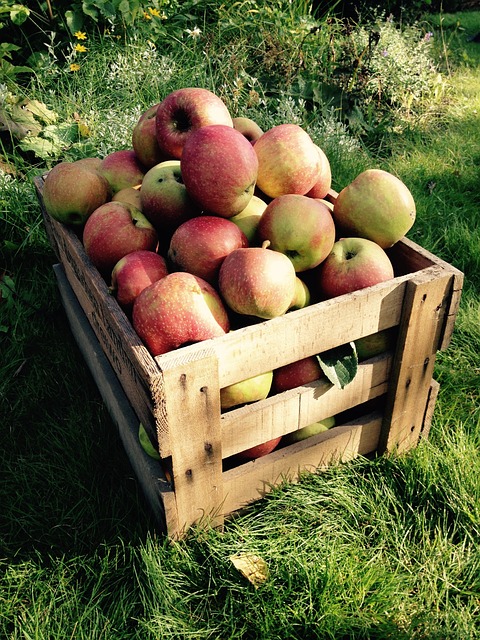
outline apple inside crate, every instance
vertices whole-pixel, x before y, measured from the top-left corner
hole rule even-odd
[[[78,235],[46,214],[42,201],[42,177],[35,180],[49,238],[74,294],[134,412],[159,450],[160,464],[170,480],[168,489],[162,488],[155,509],[161,503],[168,536],[179,536],[191,525],[200,521],[221,526],[225,517],[264,495],[272,486],[286,479],[296,480],[302,472],[348,461],[356,456],[390,452],[402,453],[417,445],[420,438],[428,433],[438,387],[432,376],[437,351],[448,346],[460,300],[463,277],[461,272],[408,239],[399,240],[388,252],[395,269],[395,277],[384,282],[232,331],[228,334],[152,358],[98,272],[89,261]],[[240,407],[222,411],[219,391],[230,385],[383,331],[394,332],[393,347],[373,357],[360,360],[355,378],[341,390],[324,378]],[[278,447],[263,457],[233,465],[231,461],[242,452],[332,416],[339,416],[334,427],[293,444]]]

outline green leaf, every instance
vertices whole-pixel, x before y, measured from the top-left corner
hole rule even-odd
[[[350,342],[317,355],[318,362],[324,374],[330,382],[338,388],[342,389],[354,379],[358,369],[358,358],[354,342]]]
[[[139,425],[139,431],[138,433],[139,441],[144,451],[151,457],[155,459],[160,460],[160,456],[158,452],[152,444],[143,424],[141,422]]]

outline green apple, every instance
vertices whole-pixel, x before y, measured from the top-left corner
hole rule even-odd
[[[230,218],[243,232],[246,236],[250,245],[255,241],[258,224],[267,206],[266,202],[256,195],[254,194],[245,208],[239,213]]]
[[[304,440],[309,437],[325,431],[335,426],[335,417],[334,416],[318,421],[288,434],[284,436],[282,442],[285,444],[292,444]]]
[[[364,360],[373,357],[394,348],[397,330],[394,326],[393,328],[383,330],[373,334],[366,336],[355,341],[355,345],[357,352],[358,360]]]
[[[295,294],[290,307],[289,310],[294,310],[303,308],[309,305],[311,300],[311,296],[310,291],[306,283],[297,276],[296,281]]]
[[[402,238],[410,229],[413,225],[416,217],[416,208],[414,198],[405,184],[398,178],[389,172],[378,169],[370,169],[361,173],[348,185],[341,190],[334,204],[333,217],[343,236],[358,236],[372,240],[384,248],[390,247]]]
[[[221,408],[226,409],[264,399],[268,396],[271,388],[273,377],[273,372],[269,371],[252,377],[225,387],[220,390]]]

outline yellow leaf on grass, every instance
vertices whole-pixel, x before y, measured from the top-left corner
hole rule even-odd
[[[231,561],[237,570],[241,572],[243,576],[249,580],[257,589],[261,584],[267,580],[269,573],[267,564],[262,558],[257,555],[249,553],[241,553],[230,556]]]

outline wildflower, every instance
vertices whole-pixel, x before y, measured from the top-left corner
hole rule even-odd
[[[389,55],[387,49],[384,49],[381,54],[383,57],[387,57]]]
[[[74,50],[79,53],[83,53],[87,51],[87,48],[83,45],[77,43],[74,47]]]
[[[71,63],[69,69],[70,67],[70,71],[75,72],[80,70],[80,65],[76,63]]]
[[[79,40],[86,40],[87,38],[87,37],[86,33],[79,31],[78,31],[74,33],[74,36]]]
[[[155,17],[161,17],[160,13],[158,9],[149,7],[148,10],[151,15]]]
[[[424,40],[428,43],[433,36],[433,33],[431,32],[427,32],[424,37]]]
[[[193,30],[187,29],[186,30],[186,34],[187,32],[188,36],[195,39],[199,37],[201,34],[202,33],[198,26],[195,26]]]
[[[147,20],[151,20],[152,18],[152,16],[148,13],[144,11],[143,14],[144,19]]]

